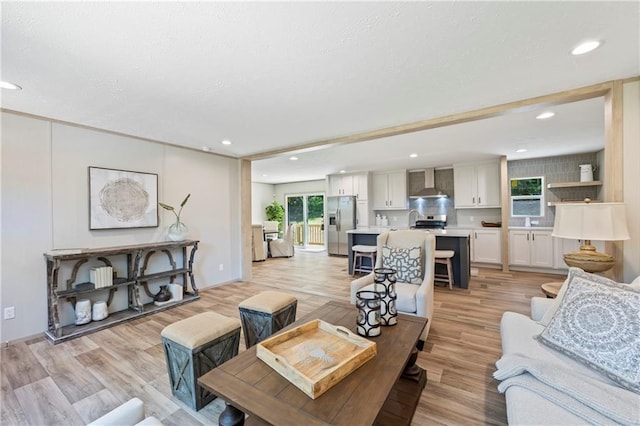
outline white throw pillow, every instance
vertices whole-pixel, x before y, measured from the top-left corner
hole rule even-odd
[[[548,325],[538,337],[541,342],[561,352],[604,374],[624,387],[635,392],[640,392],[640,314],[640,292],[625,284],[620,284],[599,276],[588,273],[573,267],[570,271],[566,290],[558,308]]]

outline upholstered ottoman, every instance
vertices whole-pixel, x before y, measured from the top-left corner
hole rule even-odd
[[[239,304],[239,309],[245,341],[246,349],[265,339],[281,329],[295,321],[297,305],[297,299],[290,295],[274,291],[266,291],[249,298]]]
[[[198,410],[213,400],[215,396],[197,384],[198,378],[238,354],[240,335],[240,323],[237,319],[231,318],[212,312],[205,312],[177,322],[165,327],[161,333],[162,341],[173,395],[192,408]]]

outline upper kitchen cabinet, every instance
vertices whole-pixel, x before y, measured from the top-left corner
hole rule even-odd
[[[382,210],[407,209],[407,173],[405,169],[401,171],[385,172],[377,172],[373,174],[373,210]]]
[[[370,174],[368,173],[361,173],[353,176],[353,192],[356,197],[358,201],[364,201],[368,200],[369,196],[368,195],[369,189],[371,185],[369,184]]]
[[[454,165],[454,180],[455,208],[492,208],[501,207],[500,186],[500,164],[496,161],[490,162],[458,165]]]
[[[327,175],[328,192],[328,196],[356,196],[357,199],[363,201],[369,198],[369,186],[370,173],[366,172],[361,172],[363,173]]]
[[[332,196],[353,195],[353,175],[346,175],[340,174],[338,175],[329,175],[328,178],[328,195]]]

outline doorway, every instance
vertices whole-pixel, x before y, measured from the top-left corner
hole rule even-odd
[[[290,224],[295,224],[295,232],[294,245],[303,248],[321,250],[325,248],[324,244],[324,205],[325,199],[324,194],[293,194],[286,196],[286,210],[285,214],[287,227]]]

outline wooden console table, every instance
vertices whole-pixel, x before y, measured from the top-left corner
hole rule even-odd
[[[45,334],[54,344],[102,329],[145,315],[199,299],[198,291],[193,274],[193,262],[199,241],[187,240],[175,242],[171,241],[92,249],[70,250],[53,250],[44,254],[47,267],[48,328]],[[122,288],[126,288],[128,292],[128,308],[117,312],[110,312],[109,317],[101,321],[91,322],[85,325],[61,324],[60,313],[63,306],[69,303],[75,308],[76,301],[80,298],[89,298],[100,291],[102,296],[107,292],[107,305],[111,304],[115,292]],[[126,257],[126,272],[124,277],[114,277],[112,286],[97,288],[90,282],[77,283],[78,273],[84,264],[94,259],[107,266],[113,266],[113,261]],[[143,303],[140,292],[141,288],[150,297],[154,297],[148,287],[149,282],[163,280],[168,283],[174,283],[175,278],[180,276],[183,289],[183,296],[181,300],[157,306],[152,303]],[[150,271],[150,258],[157,253],[163,253],[168,259],[168,267],[158,271]],[[61,286],[58,278],[61,268],[70,268],[70,277]],[[182,262],[177,263],[173,258],[176,251]],[[193,291],[189,291],[189,283]]]
[[[216,395],[223,398],[228,405],[220,419],[219,424],[242,424],[244,416],[239,410],[249,414],[247,424],[258,425],[315,425],[340,424],[409,425],[426,382],[426,372],[415,364],[417,342],[427,322],[427,318],[398,314],[398,325],[383,328],[380,336],[369,339],[377,343],[377,355],[347,376],[317,399],[312,399],[266,364],[256,356],[256,345],[199,378],[199,384]],[[357,311],[355,306],[347,303],[331,301],[286,327],[283,331],[315,319],[321,319],[331,324],[343,326],[355,332]]]

